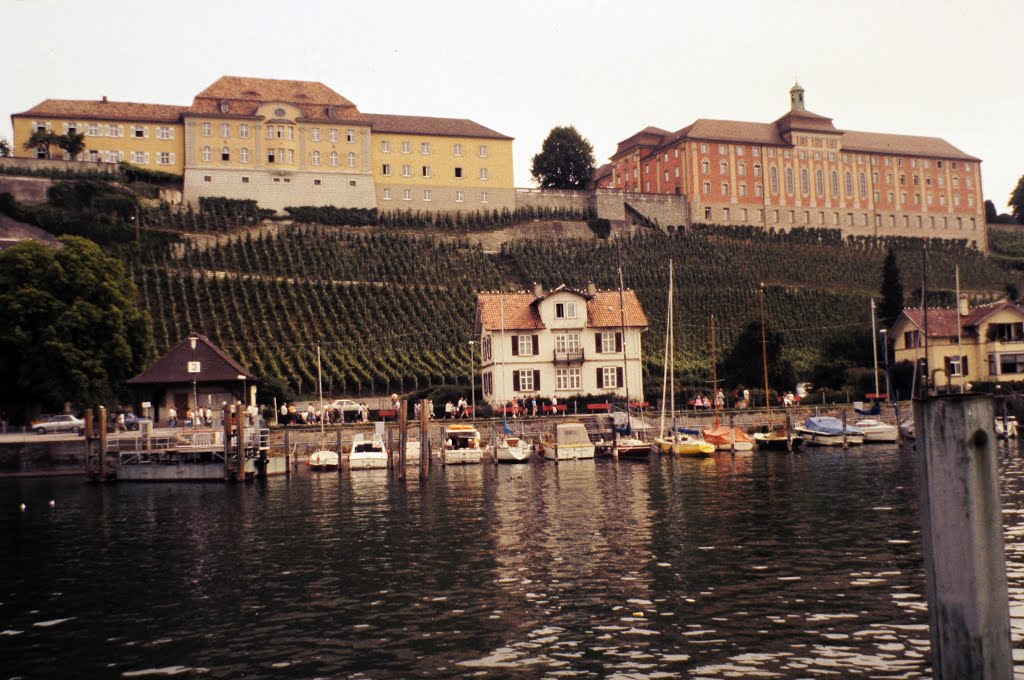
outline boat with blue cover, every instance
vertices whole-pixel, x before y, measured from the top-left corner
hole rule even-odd
[[[838,418],[827,416],[815,416],[807,419],[802,426],[795,429],[808,445],[824,446],[842,446],[844,442],[843,424]],[[846,429],[845,438],[847,445],[858,445],[864,443],[864,432],[859,428],[847,425]]]

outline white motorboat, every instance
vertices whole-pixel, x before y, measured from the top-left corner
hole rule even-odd
[[[349,456],[349,465],[351,470],[374,469],[387,469],[389,454],[380,435],[375,435],[369,440],[362,434],[355,434]]]
[[[875,419],[865,419],[855,423],[854,427],[862,431],[864,443],[895,443],[898,438],[898,430],[897,426]]]
[[[808,445],[823,446],[842,446],[844,442],[843,423],[838,418],[823,416],[809,417],[802,426],[795,428],[796,432],[803,438]],[[847,425],[845,435],[845,444],[850,445],[859,445],[864,443],[863,432],[857,428]]]
[[[469,464],[481,464],[483,454],[480,435],[476,428],[467,424],[452,424],[445,429],[442,456],[442,464],[446,465]]]
[[[556,424],[553,431],[545,434],[541,443],[544,458],[557,461],[584,459],[593,459],[595,455],[595,444],[591,441],[583,423],[574,421]]]
[[[337,470],[339,465],[339,458],[338,453],[325,449],[318,449],[312,453],[307,461],[308,468],[313,471]]]
[[[498,438],[493,450],[494,455],[498,463],[516,463],[527,462],[532,450],[532,446],[524,439],[516,435],[503,435]]]
[[[1007,416],[1004,423],[1004,418],[998,416],[995,420],[995,433],[998,438],[1002,439],[1017,438],[1018,434],[1018,424],[1015,416]]]

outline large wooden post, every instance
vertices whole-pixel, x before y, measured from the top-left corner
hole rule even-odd
[[[285,462],[285,476],[291,475],[290,460],[289,432],[286,430],[284,434]]]
[[[99,480],[106,481],[108,476],[107,469],[107,458],[106,454],[107,444],[107,409],[103,406],[98,406],[98,413],[99,435],[99,448],[98,452],[99,458]]]
[[[429,404],[427,399],[421,400],[420,417],[420,468],[419,472],[421,481],[427,480],[430,455],[429,446],[429,413],[428,408]]]
[[[222,409],[223,442],[224,460],[224,479],[228,481],[231,477],[230,461],[231,453],[231,421],[229,408],[226,403]]]
[[[94,473],[92,466],[92,451],[94,443],[93,438],[94,434],[93,429],[93,412],[91,408],[85,410],[84,416],[85,426],[85,473],[91,477]]]
[[[399,426],[398,461],[399,468],[398,477],[403,480],[406,478],[406,448],[408,440],[408,415],[407,400],[403,398],[399,403],[399,412],[398,416]]]
[[[967,678],[982,680],[1010,680],[1013,676],[1007,583],[998,479],[997,451],[994,432],[995,406],[990,396],[953,394],[913,402],[921,485],[920,489],[924,555],[934,677],[940,680]]]
[[[842,435],[842,446],[844,449],[848,448],[847,416],[847,412],[844,410],[841,414],[841,420],[843,432]]]
[[[243,402],[237,401],[235,408],[235,417],[237,436],[237,462],[236,477],[237,481],[245,481],[245,454],[246,450],[245,433],[245,416],[243,410]]]
[[[341,477],[343,473],[342,456],[342,433],[341,429],[336,429],[336,451],[338,455],[338,476]]]

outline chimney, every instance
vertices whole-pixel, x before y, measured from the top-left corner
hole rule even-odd
[[[542,285],[538,283],[534,283],[534,295],[538,297],[542,295],[543,293],[543,289]]]
[[[958,309],[960,317],[966,317],[969,313],[969,303],[968,299],[966,295],[961,295],[959,299]]]
[[[587,293],[592,296],[597,295],[597,289],[596,284],[592,282],[588,282],[587,289]]]
[[[108,103],[108,97],[105,95],[103,95],[101,101],[101,103]]]

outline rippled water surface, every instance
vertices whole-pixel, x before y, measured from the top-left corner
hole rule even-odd
[[[835,677],[924,678],[931,673],[913,453],[886,447],[865,447],[847,452],[818,449],[799,454],[718,455],[705,460],[655,459],[648,463],[601,461],[435,469],[429,482],[392,480],[384,471],[295,476],[251,484],[88,485],[77,479],[0,480],[0,660],[0,677],[265,677],[269,678],[548,677],[636,678]],[[1024,648],[1024,474],[1016,449],[1003,453],[1004,511],[1015,647]]]

